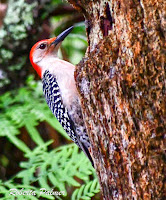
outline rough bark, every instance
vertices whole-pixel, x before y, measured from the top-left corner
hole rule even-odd
[[[92,152],[104,199],[106,200],[117,199],[144,199],[164,199],[165,156],[164,149],[164,135],[166,132],[166,103],[165,76],[164,65],[166,56],[164,46],[166,34],[166,4],[164,0],[100,0],[68,0],[74,7],[84,14],[86,21],[89,46],[84,59],[78,64],[76,72],[76,80],[81,99],[84,117],[92,146]]]

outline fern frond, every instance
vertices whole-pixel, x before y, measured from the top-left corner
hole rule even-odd
[[[0,132],[0,136],[2,137],[6,136],[10,134],[14,135],[18,135],[19,133],[19,131],[12,122],[3,115],[0,115],[0,130],[1,128]]]
[[[16,92],[9,92],[0,97],[0,111],[3,111],[0,115],[0,137],[5,137],[20,150],[24,152],[24,156],[27,160],[20,163],[21,171],[9,180],[4,182],[0,181],[0,196],[2,196],[2,200],[9,199],[23,199],[27,200],[32,199],[36,200],[41,198],[46,199],[57,199],[61,200],[68,197],[67,191],[71,188],[70,191],[74,190],[75,187],[76,189],[71,198],[80,199],[89,199],[99,191],[98,183],[96,177],[95,171],[86,157],[83,152],[80,152],[78,147],[74,144],[65,145],[50,151],[48,151],[48,147],[53,141],[44,142],[39,133],[36,127],[40,122],[45,121],[67,139],[69,138],[64,130],[47,106],[39,86],[40,82],[34,82],[32,85],[30,84],[26,87],[20,89]],[[32,140],[36,143],[36,147],[32,150],[22,141],[18,137],[21,127],[25,127]],[[36,192],[35,196],[30,195],[22,196],[17,195],[17,197],[10,195],[10,191],[13,187],[19,190],[23,188],[26,190],[32,190]],[[55,191],[63,191],[65,195],[61,196],[49,195],[41,193],[40,188],[46,188],[47,190],[56,189]],[[93,177],[95,181],[90,181]]]
[[[60,191],[64,191],[64,197],[67,196],[67,187],[78,187],[73,194],[73,198],[82,200],[78,198],[89,199],[97,193],[99,192],[99,187],[94,170],[89,161],[86,157],[83,152],[78,152],[78,147],[74,144],[65,145],[58,148],[47,153],[47,146],[53,141],[50,141],[45,144],[38,146],[33,150],[25,154],[28,160],[21,163],[20,166],[24,169],[17,174],[11,180],[4,183],[0,182],[0,186],[3,190],[2,194],[4,195],[4,198],[11,197],[8,192],[11,188],[15,188],[19,189],[24,187],[26,190],[31,189],[35,190],[37,195],[38,196],[34,196],[34,200],[36,198],[42,197],[46,199],[53,199],[56,198],[52,195],[41,194],[40,188],[44,188],[50,191],[52,188],[56,188]],[[34,183],[38,185],[38,187],[34,187],[30,186]],[[95,178],[94,181],[90,181],[90,176]],[[22,184],[16,183],[18,178]],[[80,181],[85,182],[85,184],[81,186]],[[56,199],[64,199],[57,195]],[[27,196],[23,196],[26,200],[30,197]],[[77,161],[80,160],[80,162]]]
[[[96,194],[100,192],[100,188],[99,183],[97,178],[95,179],[94,180],[87,183],[83,185],[79,188],[75,190],[73,194],[71,199],[74,200],[90,200],[92,196],[93,197]]]

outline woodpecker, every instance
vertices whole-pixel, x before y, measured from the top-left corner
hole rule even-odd
[[[39,41],[32,48],[30,52],[30,61],[34,69],[35,69],[42,80],[43,86],[43,92],[47,103],[50,109],[54,115],[58,120],[66,132],[69,136],[83,151],[89,159],[93,167],[93,162],[92,158],[90,154],[90,144],[88,136],[86,130],[81,109],[79,97],[76,87],[74,76],[75,66],[72,64],[63,60],[59,59],[57,55],[59,47],[60,47],[61,43],[65,38],[72,30],[73,26],[64,31],[56,37]]]

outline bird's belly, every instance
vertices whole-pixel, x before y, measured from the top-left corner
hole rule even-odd
[[[60,82],[58,83],[59,85],[61,95],[62,99],[64,105],[69,109],[72,104],[76,101],[77,98],[78,100],[78,95],[75,84],[71,83],[73,82],[67,81],[69,82]]]

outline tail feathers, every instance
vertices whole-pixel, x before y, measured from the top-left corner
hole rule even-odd
[[[93,167],[94,167],[94,163],[89,151],[89,149],[83,144],[85,143],[81,143],[81,145],[79,142],[79,144],[82,150],[88,158],[90,161]]]
[[[87,141],[83,141],[85,142],[82,141],[84,140],[80,141],[80,136],[78,136],[75,125],[76,123],[73,122],[73,119],[72,121],[70,116],[70,122],[73,129],[76,137],[77,139],[77,143],[75,142],[79,147],[85,154],[87,156],[91,163],[94,168],[94,163],[89,151],[90,147],[89,148],[90,145],[90,143],[89,145]],[[87,146],[86,144],[87,142]]]

